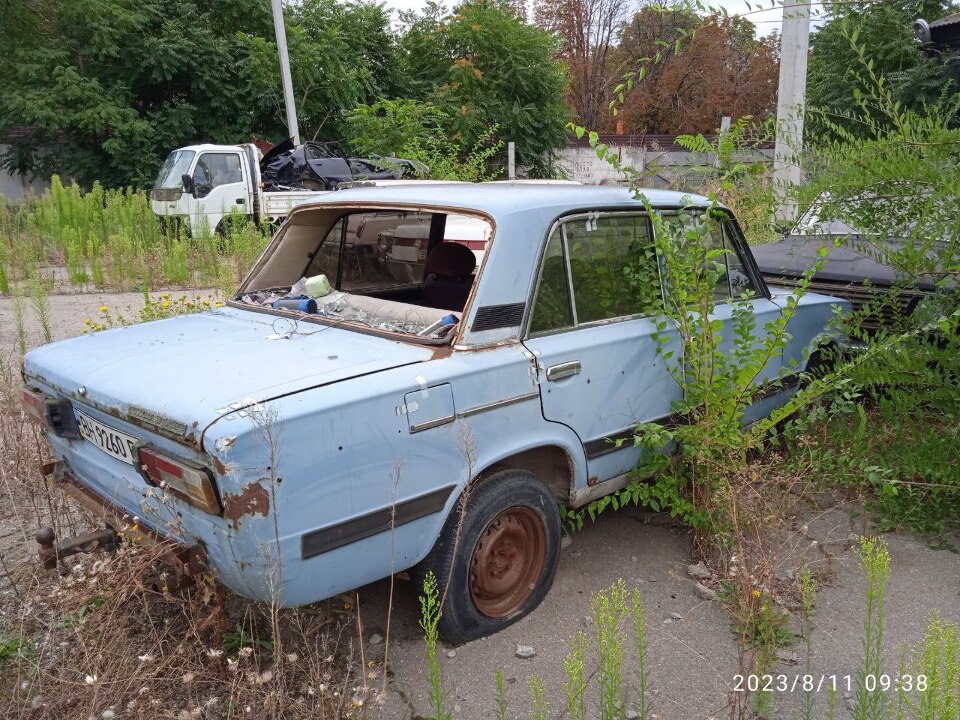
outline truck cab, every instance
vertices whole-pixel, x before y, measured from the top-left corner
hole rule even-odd
[[[223,219],[232,212],[239,212],[244,215],[259,215],[258,201],[259,189],[259,152],[254,145],[224,145],[203,144],[182,147],[171,152],[161,167],[151,193],[152,209],[164,225],[171,218],[181,218],[193,235],[204,231],[212,233],[222,227]]]

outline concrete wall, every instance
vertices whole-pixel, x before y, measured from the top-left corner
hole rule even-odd
[[[7,202],[20,203],[26,193],[39,194],[49,187],[49,181],[31,180],[19,174],[12,174],[4,170],[0,170],[0,197]],[[0,145],[0,155],[6,150],[8,146]]]
[[[619,145],[610,143],[610,149],[618,154],[621,164],[632,166],[638,170],[650,172],[650,184],[659,187],[670,187],[679,176],[699,172],[710,173],[714,160],[711,156],[674,149],[663,150],[627,144]],[[606,184],[619,183],[623,176],[614,170],[607,162],[599,158],[594,149],[587,145],[571,144],[559,152],[557,164],[566,174],[566,178],[588,184]],[[763,148],[744,152],[736,159],[740,162],[750,163],[759,162],[772,162],[773,149]]]

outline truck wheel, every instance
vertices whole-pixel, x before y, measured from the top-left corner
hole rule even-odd
[[[561,532],[557,501],[544,485],[529,471],[505,470],[496,473],[470,489],[464,514],[457,505],[451,513],[433,549],[417,570],[421,580],[429,570],[435,575],[443,602],[439,631],[448,642],[459,644],[497,632],[525,616],[539,605],[552,585],[558,564]]]

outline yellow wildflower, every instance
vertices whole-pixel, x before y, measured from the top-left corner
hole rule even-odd
[[[88,317],[88,318],[85,319],[85,324],[89,325],[92,324],[92,319]]]
[[[106,313],[108,308],[107,307],[105,304],[103,305],[101,305],[100,308],[99,308],[102,313]]]
[[[761,597],[762,593],[760,589],[754,589],[752,592],[753,596],[757,598]]]
[[[167,308],[170,306],[170,301],[168,300],[164,300],[162,304],[162,307]]]

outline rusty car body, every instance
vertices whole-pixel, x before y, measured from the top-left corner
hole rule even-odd
[[[52,343],[30,352],[23,361],[28,400],[46,423],[60,482],[76,484],[179,547],[200,549],[221,582],[242,596],[294,606],[321,600],[414,566],[431,569],[449,586],[441,630],[455,642],[493,632],[533,610],[550,588],[559,558],[560,523],[557,501],[576,508],[625,486],[642,449],[611,441],[628,435],[636,422],[669,418],[682,393],[652,339],[660,319],[650,298],[638,300],[614,281],[599,295],[600,278],[615,277],[651,243],[653,227],[644,204],[623,188],[503,183],[346,189],[296,208],[225,307]],[[729,271],[718,286],[717,318],[729,327],[733,299],[749,302],[761,328],[786,307],[787,292],[768,290],[732,217],[718,236]],[[431,231],[423,266],[397,275],[350,218],[379,214],[398,223],[425,222]],[[803,368],[807,352],[822,340],[841,300],[810,293],[801,299],[783,356],[774,358],[761,382]],[[334,288],[310,313],[273,306],[301,277],[323,272]],[[444,230],[447,216],[474,218],[490,227],[482,261]],[[646,194],[655,212],[668,216],[683,208],[707,208],[708,199],[652,190]],[[768,413],[789,389],[764,399],[754,410]],[[666,348],[679,352],[680,338],[674,329]]]

